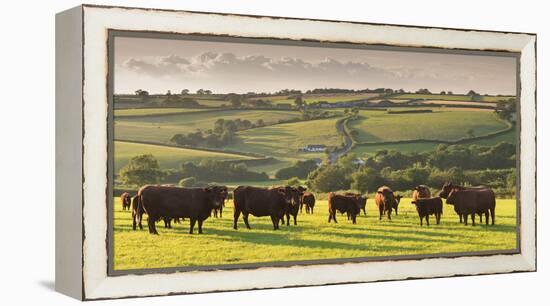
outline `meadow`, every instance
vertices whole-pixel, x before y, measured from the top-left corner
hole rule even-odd
[[[366,142],[377,142],[390,141],[413,140],[418,139],[452,141],[468,137],[467,131],[471,129],[475,136],[479,136],[502,130],[507,128],[508,124],[497,117],[493,111],[458,109],[432,108],[425,108],[433,111],[429,113],[420,113],[412,114],[408,113],[398,114],[390,114],[385,112],[364,110],[359,111],[359,119],[350,121],[348,125],[350,129],[357,131],[357,135],[353,138],[359,143]]]
[[[442,94],[423,94],[410,93],[406,94],[402,94],[394,95],[390,98],[395,99],[419,99],[436,100],[459,101],[472,101],[472,97],[469,95],[462,95],[454,94],[456,95]],[[515,98],[515,96],[480,96],[480,101],[487,102],[496,102],[502,100],[506,100],[511,98]]]
[[[227,264],[258,263],[345,258],[435,254],[462,252],[516,250],[516,200],[498,199],[496,207],[496,226],[476,225],[475,227],[459,224],[458,219],[451,206],[444,204],[444,211],[440,225],[436,225],[434,217],[430,218],[430,226],[420,227],[418,216],[408,198],[402,198],[398,216],[393,216],[391,221],[385,218],[379,221],[376,208],[371,196],[367,202],[367,216],[359,216],[355,225],[346,219],[345,215],[337,215],[338,224],[328,223],[327,202],[322,200],[317,202],[313,215],[298,214],[298,225],[281,226],[281,230],[273,231],[269,217],[249,217],[251,230],[246,229],[241,217],[238,223],[239,230],[233,230],[232,201],[227,202],[222,219],[210,218],[204,222],[204,234],[188,234],[189,221],[173,225],[173,229],[164,229],[162,222],[156,224],[160,235],[156,236],[148,234],[145,214],[144,219],[145,230],[133,231],[131,227],[131,212],[121,210],[120,198],[114,198],[114,270],[120,270],[171,267],[185,267]]]

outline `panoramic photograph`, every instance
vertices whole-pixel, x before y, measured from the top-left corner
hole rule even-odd
[[[298,43],[188,37],[153,38],[120,35],[114,37],[112,65],[112,133],[111,142],[112,178],[112,266],[115,271],[167,268],[194,268],[301,263],[305,264],[341,260],[460,255],[509,252],[518,250],[517,219],[518,157],[517,98],[517,57],[512,53],[478,52],[315,43]]]

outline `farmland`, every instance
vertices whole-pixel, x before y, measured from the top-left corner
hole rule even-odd
[[[392,95],[392,99],[418,99],[435,100],[458,101],[472,101],[472,97],[469,95],[452,95],[444,94],[446,95],[440,94],[422,94],[411,93],[407,94]],[[480,96],[480,101],[487,102],[496,102],[502,100],[506,100],[515,97],[513,96]]]
[[[392,114],[376,111],[360,111],[359,115],[359,119],[350,121],[349,128],[357,131],[356,141],[360,143],[365,142],[375,142],[409,140],[421,139],[451,141],[467,137],[466,131],[471,129],[475,135],[479,136],[505,129],[509,126],[497,117],[492,111],[451,110],[439,109],[435,108],[431,113],[401,114]]]
[[[436,226],[432,217],[429,227],[420,227],[418,217],[408,199],[402,199],[398,216],[394,216],[390,222],[386,218],[379,222],[372,196],[367,202],[367,216],[358,217],[357,224],[353,225],[344,216],[337,214],[339,224],[327,223],[327,201],[318,201],[313,215],[298,214],[298,226],[282,226],[280,231],[273,231],[269,217],[258,218],[250,217],[252,231],[245,228],[241,217],[238,231],[232,229],[232,201],[227,202],[222,219],[208,218],[204,225],[204,234],[188,235],[189,223],[176,224],[172,229],[165,229],[158,223],[159,236],[151,235],[145,230],[131,231],[131,212],[122,211],[119,198],[114,199],[115,214],[114,219],[114,270],[172,267],[186,267],[207,265],[295,261],[304,260],[431,254],[493,250],[512,250],[516,248],[516,208],[514,200],[497,200],[496,217],[496,226],[477,225],[473,227],[459,224],[456,216],[450,205],[445,205],[441,224]]]

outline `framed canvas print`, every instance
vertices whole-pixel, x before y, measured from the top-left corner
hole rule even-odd
[[[210,292],[535,271],[536,263],[536,34],[332,21],[83,5],[56,15],[56,290],[82,300]]]

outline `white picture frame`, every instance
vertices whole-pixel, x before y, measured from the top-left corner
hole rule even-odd
[[[536,34],[420,27],[335,21],[161,10],[83,5],[58,14],[56,18],[56,260],[56,290],[78,299],[85,300],[289,287],[393,280],[536,271]],[[490,254],[475,256],[443,257],[428,257],[421,259],[409,259],[287,266],[224,270],[139,273],[110,276],[108,264],[108,164],[108,89],[107,82],[109,73],[108,42],[110,30],[154,32],[180,34],[201,34],[253,38],[339,42],[375,45],[515,52],[519,53],[520,115],[519,128],[520,136],[519,241],[519,250],[511,254]]]

